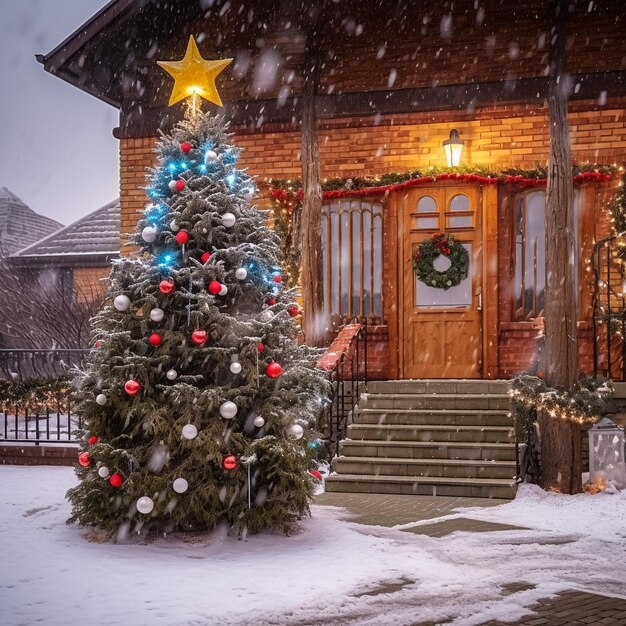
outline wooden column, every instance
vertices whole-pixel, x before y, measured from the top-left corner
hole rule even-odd
[[[312,30],[308,33],[305,54],[304,81],[302,97],[301,159],[302,163],[303,198],[300,227],[302,270],[301,281],[304,304],[303,329],[306,343],[311,346],[325,346],[330,333],[330,319],[324,308],[324,291],[321,225],[322,209],[322,196],[318,134],[315,104],[319,80],[320,66],[319,52]]]
[[[566,70],[566,24],[569,0],[552,0],[551,5],[548,100],[550,127],[550,154],[548,172],[546,211],[546,291],[545,314],[545,359],[546,381],[550,386],[573,390],[577,384],[578,360],[576,316],[576,302],[574,286],[575,231],[573,197],[572,164],[568,120],[568,88]],[[578,425],[554,419],[545,413],[540,417],[543,488],[569,493],[576,493],[582,490],[581,434]]]

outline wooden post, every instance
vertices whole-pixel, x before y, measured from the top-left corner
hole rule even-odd
[[[574,287],[575,231],[573,195],[572,165],[568,121],[568,83],[566,71],[566,24],[569,0],[552,0],[550,22],[549,85],[548,96],[550,127],[550,150],[545,221],[546,230],[545,358],[546,381],[550,386],[573,390],[577,385],[578,363],[576,308],[576,296]],[[567,493],[576,493],[582,490],[581,434],[578,425],[553,419],[545,413],[540,417],[541,435],[542,481],[544,488]]]
[[[305,53],[304,80],[302,99],[301,153],[303,189],[303,200],[300,224],[301,259],[302,266],[301,281],[304,303],[303,326],[306,344],[312,346],[321,346],[326,345],[330,330],[329,318],[324,309],[324,297],[322,243],[321,229],[322,207],[322,193],[320,173],[319,145],[315,109],[315,102],[319,80],[320,64],[318,49],[314,37],[314,29],[311,28],[308,33]]]

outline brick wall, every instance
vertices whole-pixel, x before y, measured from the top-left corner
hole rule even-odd
[[[0,464],[9,465],[44,465],[73,466],[77,461],[78,447],[67,446],[25,445],[13,444],[0,446]]]
[[[73,277],[77,301],[81,303],[101,300],[105,295],[107,287],[107,281],[110,271],[110,266],[102,267],[78,267],[73,270]]]

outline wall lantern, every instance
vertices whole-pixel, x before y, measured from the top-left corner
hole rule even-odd
[[[458,167],[461,161],[461,157],[464,141],[460,139],[459,132],[455,129],[451,129],[449,139],[444,141],[443,145],[446,156],[448,167]]]
[[[626,487],[625,439],[623,429],[607,418],[603,418],[589,430],[589,482],[603,489],[609,482],[619,489]]]

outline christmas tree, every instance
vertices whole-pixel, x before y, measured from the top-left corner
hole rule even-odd
[[[108,300],[92,322],[96,348],[79,382],[80,410],[86,424],[78,465],[79,484],[67,493],[74,509],[70,520],[111,530],[120,528],[133,532],[211,529],[223,522],[243,533],[278,527],[288,533],[307,510],[315,479],[308,473],[314,466],[315,424],[327,396],[328,384],[322,372],[315,367],[315,353],[294,341],[299,310],[293,292],[284,288],[277,256],[278,236],[266,225],[267,214],[250,204],[256,189],[251,178],[237,166],[239,150],[229,144],[224,119],[198,111],[195,105],[169,135],[162,137],[158,145],[159,164],[152,170],[147,191],[150,201],[132,239],[141,254],[116,261],[110,277]]]

